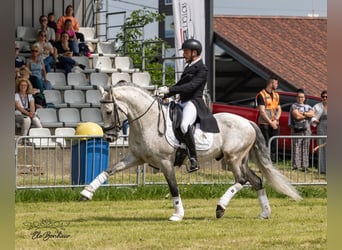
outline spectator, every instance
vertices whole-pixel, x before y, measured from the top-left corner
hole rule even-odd
[[[48,26],[48,20],[47,16],[43,15],[41,15],[39,19],[40,25],[40,27],[38,29],[38,36],[41,31],[45,32],[46,37],[46,41],[52,43],[50,44],[54,44],[55,40],[55,30],[52,28]]]
[[[37,77],[32,75],[30,70],[25,65],[20,68],[18,78],[22,78],[26,80],[30,81],[31,87],[29,90],[29,93],[32,94],[35,100],[36,109],[37,108],[46,107],[46,102],[44,94],[43,95],[44,89],[43,84]]]
[[[42,57],[39,56],[39,47],[35,44],[31,46],[31,56],[28,60],[27,58],[26,66],[31,70],[33,76],[35,76],[43,83],[44,89],[52,89],[52,85],[51,84],[46,78],[46,74],[45,65],[43,60]]]
[[[315,116],[312,119],[312,124],[313,126],[317,126],[317,135],[327,135],[327,129],[328,109],[327,90],[323,90],[321,93],[322,102],[318,103],[313,107],[315,112]],[[320,147],[318,145],[319,168],[320,173],[325,174],[326,172],[326,139],[319,139],[318,142],[319,145],[325,145]]]
[[[53,45],[48,41],[47,40],[47,36],[45,31],[39,31],[38,33],[37,42],[33,44],[38,48],[38,50],[39,56],[42,58],[45,66],[45,69],[46,73],[51,72],[54,66],[55,62],[55,57],[57,57],[57,49],[53,47]]]
[[[279,121],[281,114],[282,110],[281,110],[279,94],[275,92],[278,86],[278,80],[273,78],[269,78],[266,83],[266,87],[256,95],[256,100],[259,111],[258,124],[260,128],[265,139],[267,145],[268,145],[269,139],[273,136],[279,135],[280,128],[279,125]],[[276,151],[277,149],[276,140],[273,140],[271,147],[271,158],[273,162],[276,162]]]
[[[77,39],[76,34],[72,27],[72,23],[70,19],[66,19],[63,26],[63,29],[59,29],[57,32],[57,40],[60,40],[60,37],[62,33],[67,33],[69,36],[69,44],[72,48],[72,50],[74,53],[74,55],[78,56],[79,54],[79,50],[78,43]]]
[[[20,124],[21,130],[21,135],[24,136],[28,135],[28,132],[31,126],[41,128],[42,126],[40,121],[38,117],[35,112],[35,104],[33,96],[30,93],[32,87],[30,82],[27,79],[20,78],[16,81],[15,102],[15,122]],[[25,141],[22,142],[25,143]]]
[[[297,136],[307,136],[311,135],[311,131],[310,124],[309,120],[314,116],[314,110],[310,105],[304,104],[305,100],[305,94],[303,89],[297,89],[297,102],[291,105],[290,110],[289,123],[291,127],[291,134]],[[307,138],[294,138],[293,141],[293,170],[299,169],[300,167],[302,171],[306,171],[309,165],[309,144],[310,140]]]
[[[48,17],[47,15],[48,21],[47,26],[53,29],[56,34],[57,30],[57,23],[55,21],[55,16],[53,12],[48,13]]]
[[[65,15],[60,17],[57,22],[57,33],[58,31],[58,30],[62,30],[66,19],[70,19],[72,23],[72,27],[73,29],[76,33],[77,38],[82,42],[84,42],[84,36],[82,33],[78,32],[80,27],[80,26],[77,19],[74,16],[74,10],[72,5],[68,5],[65,10]]]
[[[15,41],[15,67],[16,79],[19,75],[20,77],[20,68],[26,64],[26,59],[24,57],[20,56],[19,55],[19,46]]]
[[[68,38],[69,40],[69,35],[65,32],[64,31],[61,35],[61,39],[60,41],[56,43],[56,47],[58,54],[58,59],[59,63],[57,63],[57,67],[63,69],[64,69],[66,75],[71,72],[74,66],[78,66],[82,69],[85,69],[85,65],[79,64],[74,60],[72,59],[73,53],[72,48],[69,43]]]

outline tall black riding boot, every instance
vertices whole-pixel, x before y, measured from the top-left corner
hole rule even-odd
[[[187,131],[184,135],[184,141],[187,147],[188,155],[191,165],[189,169],[188,170],[189,173],[199,170],[199,167],[197,157],[196,149],[195,145],[194,138],[191,127],[189,126]]]

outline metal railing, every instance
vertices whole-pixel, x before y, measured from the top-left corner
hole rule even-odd
[[[275,136],[271,137],[268,143],[268,147],[271,154],[271,146],[275,140],[276,150],[275,161],[274,165],[295,184],[300,185],[306,185],[310,184],[319,185],[327,185],[326,175],[321,173],[321,168],[319,158],[320,157],[319,152],[314,150],[315,146],[319,145],[318,141],[327,139],[327,135],[314,135],[306,136],[290,135],[288,136]],[[309,140],[309,148],[307,157],[309,158],[309,165],[305,171],[299,167],[298,169],[294,169],[293,160],[294,150],[293,141],[299,139],[304,139]]]
[[[106,169],[109,165],[113,165],[125,156],[128,151],[128,143],[125,136],[120,136],[115,143],[107,144],[100,137],[78,136],[69,136],[61,137],[57,136],[37,137],[21,136],[16,139],[15,148],[16,188],[19,189],[77,187],[85,186],[93,180],[98,174]],[[277,160],[274,166],[280,170],[295,185],[327,185],[326,176],[319,173],[317,169],[317,154],[313,154],[310,158],[310,162],[309,171],[303,172],[296,170],[292,170],[291,155],[288,151],[282,152],[280,143],[284,143],[284,139],[290,140],[296,137],[291,136],[281,136],[277,137],[273,137],[272,140],[279,140],[277,144],[279,148],[277,155]],[[176,176],[179,184],[231,184],[235,181],[232,173],[228,170],[228,166],[219,161],[212,160],[201,164],[201,170],[194,173],[188,174],[184,165],[176,170]],[[147,164],[143,164],[112,175],[104,185],[107,186],[134,186],[158,184],[167,184],[163,175],[159,170],[151,167]],[[309,138],[313,140],[327,137],[311,136]],[[258,173],[256,166],[251,162],[250,167]]]

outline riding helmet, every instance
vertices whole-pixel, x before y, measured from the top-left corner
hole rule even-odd
[[[202,50],[202,46],[200,42],[198,40],[194,39],[187,39],[189,40],[185,40],[182,45],[182,49],[187,49],[196,50],[199,56],[201,54]]]

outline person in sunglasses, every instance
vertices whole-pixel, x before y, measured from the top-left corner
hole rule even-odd
[[[42,31],[45,32],[46,36],[46,41],[48,41],[53,45],[56,39],[55,33],[54,29],[48,26],[48,17],[45,15],[41,15],[39,19],[40,25],[40,26],[37,31],[38,31],[38,33]]]
[[[46,73],[51,72],[53,69],[55,63],[55,59],[57,56],[57,50],[47,39],[47,34],[45,31],[41,31],[39,32],[38,33],[37,40],[34,44],[38,49],[39,56],[43,59]]]

